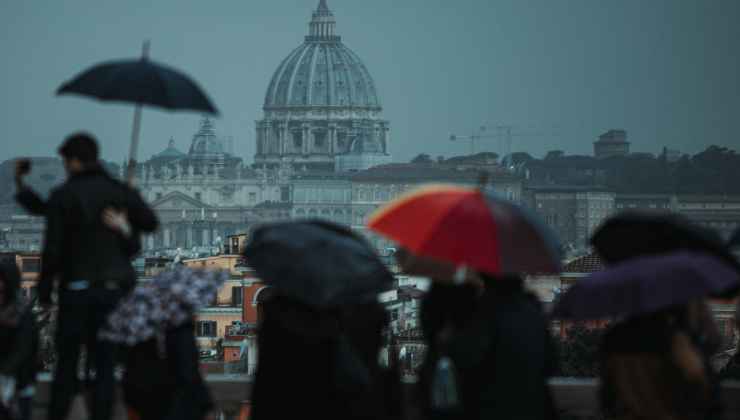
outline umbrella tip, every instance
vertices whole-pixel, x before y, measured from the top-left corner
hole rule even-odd
[[[150,39],[149,41],[148,39],[144,41],[142,47],[142,59],[146,60],[147,59],[149,58],[150,44]]]

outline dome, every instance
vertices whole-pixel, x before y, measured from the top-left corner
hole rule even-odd
[[[281,63],[273,75],[267,91],[264,103],[265,110],[296,107],[337,107],[362,108],[379,110],[381,107],[373,80],[361,59],[351,50],[342,43],[339,36],[334,35],[335,22],[332,12],[328,9],[325,0],[321,0],[319,6],[313,15],[310,25],[310,32],[304,43],[290,53]]]
[[[216,137],[212,122],[208,117],[204,117],[201,122],[201,126],[198,132],[194,136],[189,153],[191,157],[196,157],[200,156],[205,157],[211,157],[215,155],[224,155],[224,147],[220,140]]]
[[[174,139],[170,139],[167,148],[163,151],[153,156],[153,158],[175,159],[185,157],[186,155],[175,147],[175,143]]]

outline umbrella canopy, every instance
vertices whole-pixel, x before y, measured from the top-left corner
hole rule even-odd
[[[193,270],[182,266],[161,274],[149,282],[139,284],[110,314],[106,324],[99,333],[100,339],[132,346],[163,334],[166,329],[184,324],[192,319],[194,313],[200,308],[208,305],[215,299],[218,289],[227,277],[224,271]]]
[[[57,91],[57,95],[72,94],[90,97],[104,101],[120,102],[153,106],[169,110],[188,110],[217,115],[218,112],[201,88],[186,75],[170,67],[143,58],[136,60],[122,60],[102,63],[89,68],[62,85]]]
[[[676,305],[685,304],[692,300],[733,289],[740,285],[740,273],[722,259],[706,254],[687,252],[679,252],[665,255],[634,258],[580,280],[568,289],[558,300],[553,311],[553,316],[557,318],[583,320],[616,317],[629,317],[652,313]]]
[[[94,98],[104,101],[122,102],[135,104],[127,177],[129,183],[133,185],[141,121],[141,108],[143,104],[171,110],[189,110],[212,114],[219,114],[206,95],[194,81],[175,69],[149,60],[149,41],[143,44],[142,57],[138,60],[126,60],[106,62],[92,67],[65,83],[57,90],[57,94],[75,94]]]
[[[315,307],[330,307],[344,304],[363,303],[376,300],[378,293],[390,287],[394,278],[369,243],[345,227],[324,221],[301,221],[270,224],[256,229],[244,251],[247,262],[258,274],[261,279],[276,288],[280,293]]]
[[[639,211],[627,211],[610,218],[595,232],[591,239],[592,244],[600,256],[609,264],[617,263],[635,257],[662,254],[682,250],[690,250],[713,254],[732,264],[736,263],[719,234],[713,231],[691,223],[688,219],[680,215],[672,213],[662,213]]]
[[[560,248],[554,234],[527,211],[513,203],[475,189],[452,186],[433,186],[420,189],[395,200],[371,216],[368,224],[369,228],[395,241],[415,254],[473,268],[479,271],[494,275],[528,272],[533,273],[556,273],[560,271]]]

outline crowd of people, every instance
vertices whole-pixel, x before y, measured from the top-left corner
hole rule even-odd
[[[428,277],[432,284],[423,299],[420,318],[427,349],[415,387],[401,383],[400,362],[385,366],[378,360],[389,318],[376,295],[392,286],[393,276],[366,239],[349,229],[323,221],[292,221],[261,226],[252,232],[244,257],[261,278],[275,288],[265,305],[258,335],[259,359],[251,400],[253,420],[307,417],[379,419],[555,419],[561,416],[547,381],[557,370],[557,351],[551,336],[551,320],[608,319],[608,328],[601,345],[600,399],[603,416],[610,419],[707,420],[723,416],[718,381],[709,363],[718,341],[707,298],[732,299],[740,288],[740,266],[720,238],[669,215],[615,216],[594,240],[595,249],[606,257],[608,268],[565,292],[550,315],[524,284],[525,273],[559,272],[560,251],[551,233],[522,208],[488,194],[483,185],[477,189],[455,187],[424,189],[394,201],[374,215],[367,227],[399,243],[396,260],[403,273]],[[55,342],[57,357],[47,418],[67,419],[75,396],[84,395],[90,419],[107,420],[113,417],[116,361],[124,363],[123,394],[131,419],[215,419],[213,399],[200,374],[193,324],[198,297],[178,297],[167,288],[192,278],[192,273],[181,271],[147,285],[138,285],[130,260],[139,252],[139,235],[158,229],[157,215],[132,187],[108,176],[98,161],[98,145],[92,136],[82,133],[69,136],[59,149],[69,178],[44,201],[22,182],[28,167],[22,161],[17,167],[17,201],[30,212],[47,218],[37,303],[19,298],[20,275],[13,261],[0,267],[0,419],[31,419],[39,342],[35,310],[58,306]],[[187,285],[194,294],[205,294],[219,283],[201,278],[203,286]],[[631,243],[608,235],[625,231]]]

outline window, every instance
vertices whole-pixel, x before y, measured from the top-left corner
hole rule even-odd
[[[201,201],[202,197],[202,194],[200,192],[196,192],[195,195],[195,199],[199,201]]]
[[[282,202],[286,202],[290,200],[290,191],[289,187],[285,186],[282,186],[280,192],[281,190],[281,200]]]
[[[301,131],[295,131],[292,133],[293,137],[293,142],[294,148],[302,148],[303,144],[302,133]]]
[[[217,337],[217,325],[216,321],[196,321],[196,329],[195,333],[196,337]]]
[[[231,299],[232,306],[241,306],[243,301],[243,288],[240,286],[236,286],[231,288],[232,296],[232,301]]]
[[[156,193],[156,198],[154,199],[158,200],[162,198],[162,193]]]
[[[256,201],[256,192],[250,192],[249,195],[249,202],[251,203],[255,203]]]

